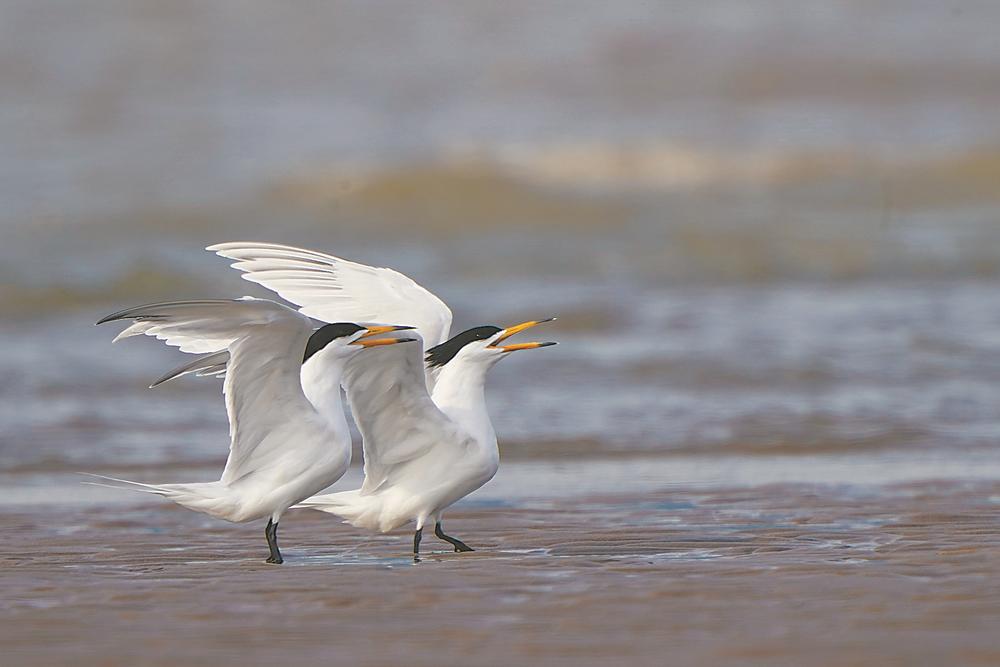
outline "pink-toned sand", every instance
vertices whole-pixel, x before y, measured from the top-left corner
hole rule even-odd
[[[666,494],[524,504],[520,507],[454,511],[446,526],[480,550],[469,554],[447,553],[436,539],[425,538],[426,558],[416,565],[409,556],[410,534],[365,535],[311,511],[290,514],[281,524],[286,566],[265,566],[262,526],[232,526],[163,504],[7,513],[0,520],[5,543],[0,571],[0,641],[3,665],[369,665],[717,665],[1000,665],[1000,484],[930,484],[885,489],[877,493],[791,486],[725,491],[679,490]]]

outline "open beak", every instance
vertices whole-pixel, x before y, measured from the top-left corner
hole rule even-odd
[[[499,337],[490,347],[498,349],[507,352],[551,346],[557,344],[554,342],[533,342],[513,344],[504,346],[498,344],[516,334],[542,323],[553,321],[557,318],[552,318],[529,321],[504,329]]]
[[[366,348],[397,344],[398,343],[411,342],[417,340],[416,338],[392,338],[372,339],[369,337],[373,336],[397,331],[412,330],[416,327],[411,326],[395,325],[388,325],[386,326],[371,326],[356,340],[350,343],[352,345],[358,345]]]

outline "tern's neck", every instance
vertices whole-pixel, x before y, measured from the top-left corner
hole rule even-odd
[[[312,357],[303,364],[301,374],[302,389],[309,401],[323,418],[331,429],[340,434],[348,433],[348,427],[342,401],[341,386],[344,364],[343,360],[325,358],[322,351]]]
[[[439,409],[456,422],[482,445],[496,447],[496,435],[487,411],[485,396],[485,380],[489,366],[479,363],[470,363],[456,358],[444,366],[438,375],[432,394],[432,399]]]

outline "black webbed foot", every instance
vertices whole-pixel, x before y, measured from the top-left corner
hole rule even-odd
[[[274,519],[270,519],[265,529],[265,533],[270,553],[269,557],[265,561],[265,563],[272,564],[281,564],[284,562],[277,544],[277,522],[272,521]]]
[[[453,545],[455,552],[471,552],[475,550],[462,541],[456,538],[450,536],[444,533],[442,527],[441,522],[437,522],[435,525],[435,536]]]

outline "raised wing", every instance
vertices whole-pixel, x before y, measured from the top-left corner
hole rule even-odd
[[[368,495],[404,471],[408,463],[423,456],[436,446],[460,446],[470,439],[432,402],[424,380],[424,367],[421,345],[391,345],[377,354],[355,356],[348,364],[343,381],[355,421],[363,437],[364,465],[365,478],[361,490],[361,495]]]
[[[178,347],[181,351],[194,354],[215,353],[226,349],[238,335],[229,321],[218,316],[220,309],[226,310],[231,318],[251,320],[262,315],[261,309],[247,304],[261,300],[245,297],[239,300],[198,300],[149,304],[117,312],[102,318],[97,324],[127,319],[135,322],[115,337],[114,342],[136,335],[148,335],[163,341],[170,346]],[[276,306],[281,305],[274,302],[268,302]]]
[[[210,246],[206,249],[234,261],[232,267],[244,272],[243,278],[273,291],[300,308],[304,314],[326,322],[390,322],[414,326],[423,338],[427,347],[438,345],[448,339],[453,314],[443,301],[408,277],[392,269],[367,266],[315,251],[277,244],[249,242],[230,242]]]
[[[314,328],[308,317],[274,301],[245,298],[240,300],[213,300],[160,303],[124,310],[102,319],[100,323],[118,320],[135,321],[116,340],[126,336],[145,334],[188,350],[197,343],[198,351],[222,353],[227,350],[229,358],[224,387],[231,439],[230,454],[221,480],[228,484],[284,455],[289,445],[306,439],[322,441],[326,435],[324,423],[301,390],[300,373],[303,351]]]

